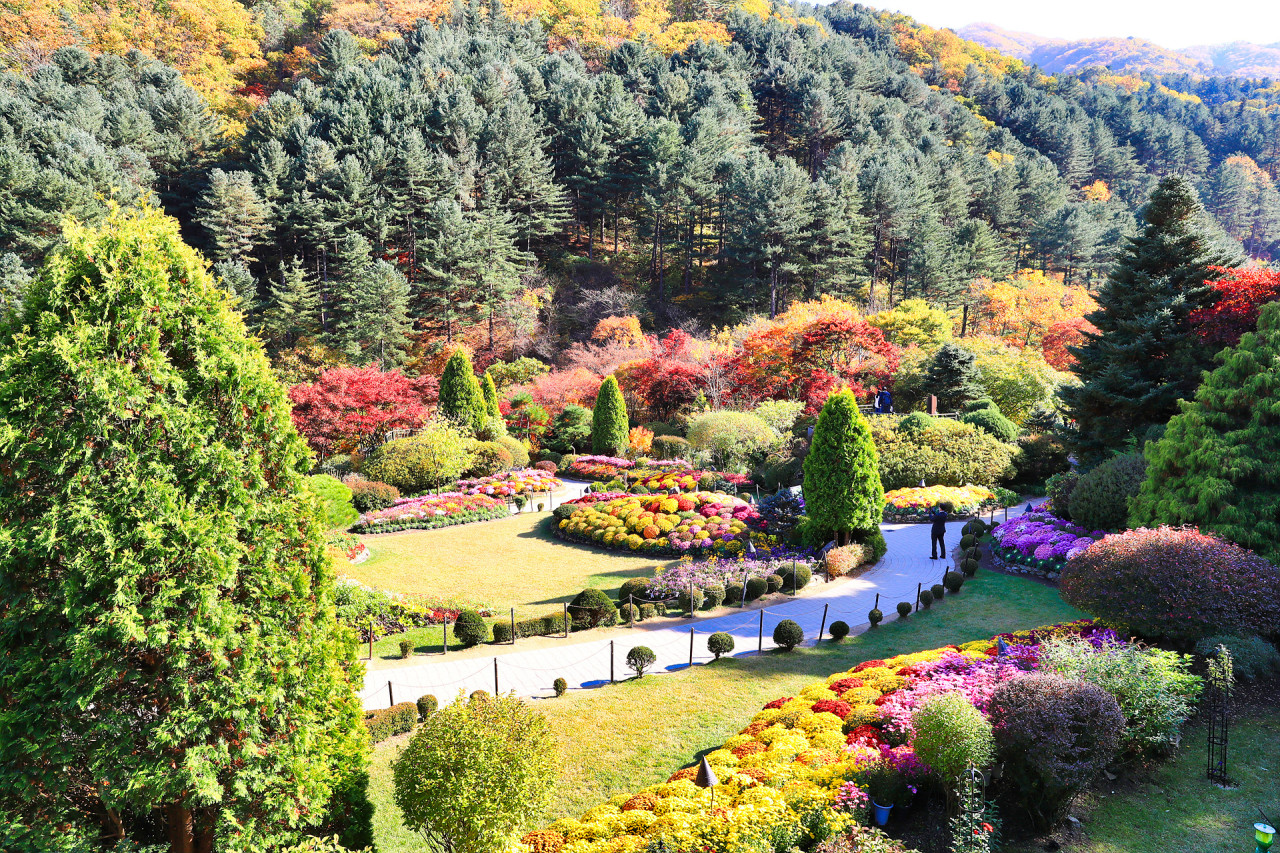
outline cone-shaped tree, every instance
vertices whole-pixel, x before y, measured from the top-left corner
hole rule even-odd
[[[604,379],[600,386],[593,411],[592,426],[592,453],[618,456],[625,453],[629,445],[629,421],[624,399],[616,378],[611,375]]]
[[[803,463],[803,489],[810,538],[816,541],[838,540],[841,544],[849,542],[853,535],[877,529],[883,514],[884,494],[878,470],[879,460],[869,426],[859,412],[855,396],[848,390],[829,396],[816,422],[810,451]]]
[[[40,833],[82,832],[95,841],[120,838],[146,845],[164,838],[172,851],[275,849],[297,834],[297,827],[322,818],[335,780],[365,753],[352,635],[334,622],[333,570],[302,478],[312,459],[291,421],[289,403],[265,356],[195,252],[182,243],[177,223],[156,211],[113,212],[99,228],[72,225],[28,292],[23,311],[0,329],[0,642],[0,798],[7,817],[32,828],[30,849],[40,849]]]
[[[982,396],[984,392],[980,383],[980,374],[976,366],[976,358],[973,353],[953,343],[946,343],[938,350],[927,372],[924,391],[937,397],[939,410],[946,412],[958,411],[968,403]]]
[[[501,419],[498,396],[496,386],[490,374],[487,370],[481,379],[481,389],[485,402],[487,418]]]
[[[1193,402],[1182,402],[1181,413],[1171,419],[1162,439],[1146,444],[1147,477],[1129,509],[1132,526],[1193,525],[1255,551],[1273,562],[1280,562],[1280,328],[1280,303],[1271,303],[1262,308],[1256,333],[1246,334],[1237,346],[1219,353],[1220,366],[1206,375]]]
[[[439,414],[466,429],[474,432],[481,428],[488,416],[486,404],[480,384],[475,375],[469,355],[464,349],[459,348],[448,358],[442,374],[439,391]]]
[[[1098,294],[1098,309],[1086,317],[1099,331],[1085,333],[1085,344],[1070,349],[1078,359],[1075,371],[1082,384],[1062,389],[1062,397],[1079,430],[1074,441],[1082,459],[1097,460],[1109,451],[1123,447],[1131,435],[1140,438],[1151,426],[1167,422],[1177,411],[1177,400],[1192,398],[1203,371],[1212,366],[1213,348],[1205,346],[1187,320],[1191,311],[1212,304],[1213,288],[1205,282],[1220,276],[1212,267],[1230,266],[1235,258],[1223,250],[1191,185],[1182,178],[1164,178],[1157,187],[1143,213],[1145,229],[1131,241]]]

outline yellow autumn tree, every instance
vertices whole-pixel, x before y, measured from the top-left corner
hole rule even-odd
[[[977,308],[970,320],[978,332],[994,335],[1017,347],[1039,346],[1045,336],[1055,325],[1079,320],[1096,308],[1096,301],[1082,288],[1064,285],[1060,277],[1036,271],[1022,271],[1006,279],[995,281],[980,279],[974,282],[973,288],[977,299]]]

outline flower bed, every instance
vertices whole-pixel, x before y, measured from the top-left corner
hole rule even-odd
[[[505,500],[485,495],[468,495],[457,492],[399,499],[390,507],[362,515],[352,528],[352,532],[366,534],[383,533],[414,529],[432,529],[466,523],[504,518],[510,516],[510,510]]]
[[[754,508],[744,501],[718,493],[697,493],[677,496],[651,496],[631,495],[576,506],[568,516],[560,518],[554,528],[558,535],[570,540],[617,550],[652,552],[664,554],[705,553],[736,555],[746,551],[748,541],[757,548],[772,547],[777,541],[763,532],[764,522]]]
[[[793,564],[791,556],[786,556],[785,560],[775,558],[771,550],[776,550],[779,556],[787,552],[781,548],[769,550],[769,559],[725,559],[713,556],[705,560],[682,560],[675,565],[661,570],[650,582],[646,591],[650,598],[670,598],[688,590],[691,583],[697,588],[704,590],[712,586],[726,586],[731,583],[743,583],[744,578],[767,578],[771,575],[791,568]],[[813,571],[815,560],[810,556],[796,556],[795,564],[807,566]],[[761,546],[757,551],[766,551],[769,546]]]
[[[1012,492],[1002,489],[992,490],[984,487],[968,485],[960,487],[944,486],[913,487],[896,489],[885,494],[884,522],[911,523],[931,520],[930,515],[939,503],[948,502],[954,507],[948,515],[948,520],[956,520],[973,516],[986,509],[1006,506],[1016,502],[1017,496]]]
[[[1078,525],[1054,516],[1043,506],[997,526],[991,531],[993,556],[1006,570],[1017,571],[1026,569],[1055,580],[1063,569],[1068,558],[1083,551],[1105,535],[1103,531],[1088,531]]]
[[[622,471],[634,468],[635,462],[624,458],[594,455],[584,455],[576,458],[565,470],[566,474],[576,478],[593,482],[598,481],[609,481],[620,477]]]
[[[341,532],[332,532],[327,536],[325,544],[326,551],[335,562],[347,562],[353,564],[358,564],[368,558],[370,554],[364,542],[352,534]]]
[[[748,475],[693,468],[690,464],[682,460],[644,460],[637,468],[637,463],[622,458],[597,456],[580,456],[564,471],[569,476],[594,482],[610,482],[614,480],[624,480],[632,488],[643,488],[652,492],[667,492],[674,489],[683,492],[699,491],[701,481],[708,477],[717,482],[728,482],[736,489],[745,489],[753,484]]]
[[[908,792],[932,771],[917,756],[912,743],[911,712],[929,696],[958,691],[982,710],[999,682],[1037,667],[1039,644],[1050,637],[1083,636],[1102,651],[1117,637],[1088,620],[863,663],[807,686],[796,697],[782,697],[767,704],[739,733],[705,756],[718,778],[712,811],[712,792],[695,786],[696,765],[678,771],[666,782],[632,794],[621,794],[575,818],[564,818],[521,839],[525,853],[638,853],[660,843],[673,850],[757,851],[760,839],[787,837],[790,845],[808,847],[815,838],[806,836],[807,827],[823,827],[835,834],[867,819],[865,789],[870,774],[895,774]]]
[[[339,578],[335,586],[335,614],[339,620],[355,629],[361,642],[368,642],[371,621],[374,628],[374,639],[405,632],[411,628],[455,622],[462,609],[475,609],[483,616],[493,616],[492,608],[462,602],[430,599],[373,589],[350,578]]]
[[[528,468],[491,476],[473,479],[459,480],[455,485],[456,491],[469,495],[487,495],[497,497],[509,497],[515,495],[549,491],[560,487],[564,484],[551,473],[544,470],[533,468]]]

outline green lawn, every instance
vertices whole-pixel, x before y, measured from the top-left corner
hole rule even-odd
[[[602,588],[612,595],[630,577],[650,577],[664,561],[565,544],[546,531],[547,513],[526,513],[506,519],[427,531],[418,531],[362,537],[374,555],[361,564],[341,567],[342,573],[374,588],[453,600],[470,600],[496,608],[502,614],[514,606],[517,619],[537,616],[556,609],[586,587]],[[439,630],[412,637],[422,641],[423,649],[440,647]],[[398,653],[398,636],[384,651]]]
[[[1139,850],[1156,850],[1168,853],[1236,853],[1253,849],[1252,824],[1261,819],[1257,811],[1259,806],[1272,818],[1280,821],[1280,721],[1274,714],[1253,713],[1232,722],[1227,770],[1239,787],[1226,790],[1205,779],[1206,733],[1202,727],[1187,731],[1183,748],[1175,759],[1155,770],[1149,781],[1113,797],[1104,790],[1094,793],[1081,805],[1097,807],[1085,817],[1084,826],[1088,841],[1080,847],[1081,853],[1128,853]]]
[[[811,681],[865,660],[987,637],[999,631],[1014,630],[1078,618],[1081,614],[1061,601],[1055,589],[1018,578],[984,572],[965,585],[962,594],[931,609],[839,643],[823,642],[818,648],[724,660],[689,671],[658,675],[592,690],[574,691],[562,698],[536,702],[561,737],[560,775],[548,818],[577,814],[615,794],[662,781],[700,752],[718,746],[768,700],[790,694]],[[375,833],[379,853],[407,853],[421,849],[421,841],[401,827],[392,799],[390,763],[405,741],[405,736],[374,747],[370,795],[376,806]]]

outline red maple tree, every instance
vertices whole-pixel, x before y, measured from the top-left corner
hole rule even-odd
[[[322,373],[315,383],[294,385],[289,391],[295,425],[320,457],[351,451],[360,446],[378,442],[387,431],[400,428],[415,428],[424,425],[428,415],[426,401],[436,381],[432,378],[410,379],[396,370],[386,371],[370,366],[365,368],[345,367],[331,369]]]
[[[1280,298],[1280,270],[1259,268],[1217,268],[1224,275],[1221,279],[1211,282],[1218,296],[1217,301],[1211,306],[1194,310],[1189,317],[1192,326],[1200,336],[1208,342],[1223,346],[1235,346],[1244,334],[1255,330],[1261,306]]]

